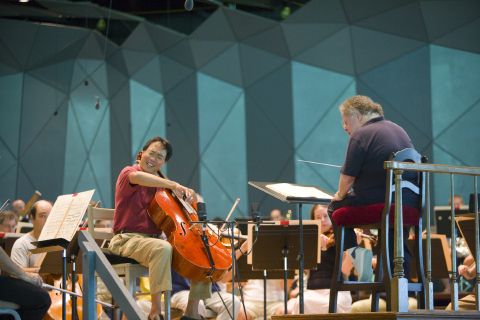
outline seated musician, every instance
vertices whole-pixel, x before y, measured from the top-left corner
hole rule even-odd
[[[16,309],[22,319],[27,320],[41,320],[46,313],[50,306],[51,302],[50,298],[47,292],[40,287],[42,283],[40,278],[29,275],[12,261],[0,246],[0,272],[3,272],[0,276],[0,308],[9,308]]]
[[[313,314],[328,313],[330,288],[335,260],[335,248],[332,228],[332,224],[327,212],[327,207],[323,205],[317,204],[311,208],[311,220],[322,220],[321,225],[322,234],[321,235],[321,244],[322,248],[321,255],[321,263],[317,265],[317,269],[307,271],[307,287],[304,293],[304,314]],[[352,298],[349,291],[340,291],[338,295],[338,303],[337,309],[339,313],[350,312],[352,302]],[[288,314],[299,314],[299,300],[298,296],[299,290],[297,285],[290,294],[291,299],[288,302],[287,306]],[[277,314],[283,314],[283,307],[277,311]]]
[[[205,318],[209,317],[208,310],[212,311],[217,320],[236,320],[238,314],[241,310],[241,306],[239,298],[235,295],[235,315],[231,315],[232,309],[232,294],[226,292],[225,283],[219,282],[212,284],[212,297],[202,300],[199,306],[199,312],[201,316]],[[171,304],[172,308],[178,309],[184,312],[187,306],[188,299],[190,294],[190,281],[173,271],[172,272],[173,286]]]
[[[18,222],[18,217],[15,212],[7,210],[0,212],[0,233],[11,233],[15,232],[15,229]]]
[[[149,268],[149,276],[152,306],[149,315],[149,319],[161,319],[161,292],[172,290],[171,268],[172,258],[172,247],[169,242],[160,239],[161,232],[148,216],[147,210],[158,188],[165,188],[185,197],[188,201],[192,201],[195,194],[194,191],[176,182],[160,177],[160,169],[169,160],[172,154],[172,147],[168,141],[160,137],[154,137],[147,142],[138,156],[137,164],[125,167],[119,174],[116,185],[115,200],[114,228],[115,236],[110,240],[109,248],[113,253],[134,259],[143,265]],[[199,301],[210,297],[210,283],[192,281],[189,301],[185,311],[184,319],[194,318],[199,319],[198,307]]]
[[[16,240],[12,248],[11,257],[13,261],[27,272],[38,273],[40,265],[45,255],[44,253],[36,254],[32,254],[30,250],[34,249],[37,247],[31,243],[37,241],[39,237],[52,208],[52,204],[48,201],[44,200],[38,200],[32,207],[30,214],[32,220],[33,228],[32,230]]]
[[[13,201],[12,204],[13,211],[16,213],[17,217],[20,217],[25,209],[25,202],[21,199],[17,199]]]
[[[392,122],[384,119],[381,105],[372,101],[368,96],[354,96],[344,101],[339,107],[343,123],[343,127],[346,132],[350,136],[344,164],[341,170],[337,191],[334,196],[328,210],[330,217],[335,210],[345,206],[358,206],[384,202],[386,189],[386,173],[383,167],[384,161],[388,160],[393,153],[406,148],[413,148],[412,141],[403,128]],[[403,204],[418,207],[419,201],[418,196],[406,189]],[[346,228],[345,233],[345,249],[355,246],[355,235],[352,229]],[[405,248],[405,258],[404,267],[406,276],[408,277],[409,251]],[[390,258],[393,259],[393,244],[394,238],[392,234],[389,238],[390,244]],[[408,238],[408,229],[404,238]]]
[[[470,280],[475,279],[476,275],[476,265],[474,255],[470,254],[464,259],[463,263],[458,266],[458,275],[465,278],[466,280]],[[459,299],[458,304],[458,310],[476,310],[475,294],[469,294]],[[452,304],[450,302],[446,309],[447,310],[452,310]]]

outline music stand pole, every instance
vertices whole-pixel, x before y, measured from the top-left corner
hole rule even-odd
[[[264,273],[263,283],[264,289],[264,297],[263,301],[264,315],[264,320],[267,320],[267,271],[265,268]]]
[[[76,264],[75,260],[76,258],[74,254],[71,254],[70,259],[70,260],[72,264],[72,270],[71,274],[72,280],[71,279],[72,286],[71,290],[76,293],[76,283],[77,279],[76,268]],[[72,306],[72,320],[78,320],[77,309],[77,296],[73,295],[71,296]]]
[[[284,314],[287,314],[288,310],[287,311],[288,292],[287,284],[288,270],[288,247],[285,247],[282,251],[283,255],[284,265],[284,308]]]
[[[299,252],[298,256],[299,260],[299,313],[304,315],[304,276],[303,278],[304,272],[304,247],[303,230],[302,207],[302,203],[300,201],[298,204],[299,236],[300,238],[299,241]]]
[[[62,253],[62,285],[63,289],[67,289],[67,283],[66,279],[67,275],[67,250],[63,248]],[[66,292],[62,292],[62,320],[66,320]]]
[[[234,288],[235,286],[235,275],[236,269],[235,271],[236,259],[236,252],[234,243],[235,239],[234,231],[235,227],[235,225],[233,222],[229,222],[230,232],[231,232],[230,236],[231,248],[232,266],[231,271],[232,269],[232,318],[235,319],[235,292]]]

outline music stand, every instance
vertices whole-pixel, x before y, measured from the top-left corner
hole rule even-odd
[[[238,281],[243,281],[251,279],[262,279],[263,281],[264,294],[263,298],[264,306],[264,319],[268,318],[267,317],[267,279],[284,279],[285,275],[284,271],[272,270],[254,270],[251,264],[247,264],[247,256],[243,255],[237,261],[237,269]],[[293,279],[295,275],[295,270],[289,270],[287,274],[287,279]]]
[[[431,278],[436,279],[449,278],[449,274],[452,270],[452,266],[450,258],[450,250],[446,235],[442,234],[431,234],[431,251],[432,255],[431,260],[436,262],[432,266],[432,273]],[[413,278],[417,277],[415,265],[417,257],[421,256],[417,254],[415,244],[415,240],[409,239],[407,242],[407,247],[410,252],[412,256],[410,263],[410,268],[411,272],[410,276]],[[427,257],[426,252],[426,236],[423,236],[422,241],[423,257],[424,261],[424,267],[427,265],[426,262]]]
[[[21,237],[22,235],[23,234],[11,233],[0,233],[0,246],[4,249],[8,256],[10,256],[13,245],[17,239]]]
[[[283,202],[298,205],[299,237],[299,250],[298,254],[299,268],[299,295],[299,308],[300,314],[304,314],[304,288],[303,284],[304,262],[303,222],[302,211],[302,205],[307,203],[312,204],[320,203],[327,204],[331,202],[332,196],[319,188],[314,186],[309,186],[286,183],[258,182],[254,181],[249,181],[248,184],[257,189],[264,192],[277,199]]]
[[[288,270],[295,270],[296,261],[300,255],[300,240],[298,236],[300,229],[300,225],[298,220],[290,221],[276,221],[275,224],[262,224],[258,225],[258,231],[254,229],[253,225],[248,225],[248,239],[249,243],[255,243],[253,253],[247,257],[247,263],[251,264],[253,270],[283,270],[284,274],[284,312],[287,313],[288,290],[287,285]],[[317,220],[307,222],[302,226],[303,232],[302,242],[307,245],[303,249],[304,257],[303,266],[308,269],[314,269],[320,261],[320,246],[321,222]],[[301,272],[299,278],[303,278],[303,272]]]
[[[43,273],[62,274],[62,288],[67,289],[67,272],[71,272],[72,278],[72,284],[73,292],[75,288],[77,268],[76,261],[75,261],[79,251],[78,238],[79,232],[77,231],[70,242],[63,238],[50,239],[41,241],[31,242],[38,247],[29,251],[35,254],[40,253],[46,253],[40,268],[39,273]],[[62,319],[66,319],[66,292],[62,292]],[[72,318],[75,319],[77,301],[76,296],[72,296]],[[62,263],[58,265],[58,259],[61,258]],[[81,261],[79,266],[81,270]]]
[[[461,235],[465,240],[470,251],[475,258],[476,247],[475,238],[475,213],[470,213],[457,217],[455,217],[457,225]]]

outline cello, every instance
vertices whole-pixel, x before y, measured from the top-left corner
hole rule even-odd
[[[164,231],[173,249],[173,258],[172,266],[174,270],[182,276],[189,279],[199,281],[205,281],[208,277],[217,282],[231,267],[231,255],[228,249],[219,241],[219,237],[200,225],[202,223],[195,223],[199,221],[197,212],[189,203],[172,191],[168,189],[157,189],[156,193],[149,206],[148,213],[151,219],[160,230]]]

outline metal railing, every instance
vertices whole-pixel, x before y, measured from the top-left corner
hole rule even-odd
[[[480,176],[480,167],[455,166],[434,164],[422,164],[406,162],[386,161],[384,164],[384,168],[395,176],[395,199],[397,204],[401,204],[401,190],[400,186],[403,171],[421,172],[425,173],[425,203],[422,209],[426,222],[426,253],[427,257],[425,271],[426,281],[425,285],[426,303],[426,309],[430,310],[434,310],[431,256],[431,230],[430,226],[431,216],[430,193],[430,174],[450,174],[451,212],[451,255],[452,269],[450,274],[451,300],[452,310],[458,311],[458,278],[456,260],[456,231],[455,210],[453,202],[454,194],[454,175],[461,175],[473,176],[473,186],[475,197],[474,203],[475,221],[475,242],[476,252],[472,252],[475,258],[476,266],[475,296],[476,306],[476,310],[480,312],[480,276],[479,223],[477,177]],[[408,312],[408,280],[404,278],[403,262],[404,258],[403,253],[403,214],[401,205],[395,205],[395,214],[394,231],[395,235],[394,258],[394,271],[391,288],[392,310],[399,312]]]
[[[83,292],[84,296],[83,301],[83,319],[97,319],[95,298],[96,292],[95,272],[98,274],[109,290],[113,298],[125,315],[127,319],[137,320],[146,320],[146,318],[125,286],[118,276],[113,268],[88,231],[80,231],[78,239],[78,243],[82,254],[82,259],[84,280],[83,281],[84,285]]]

